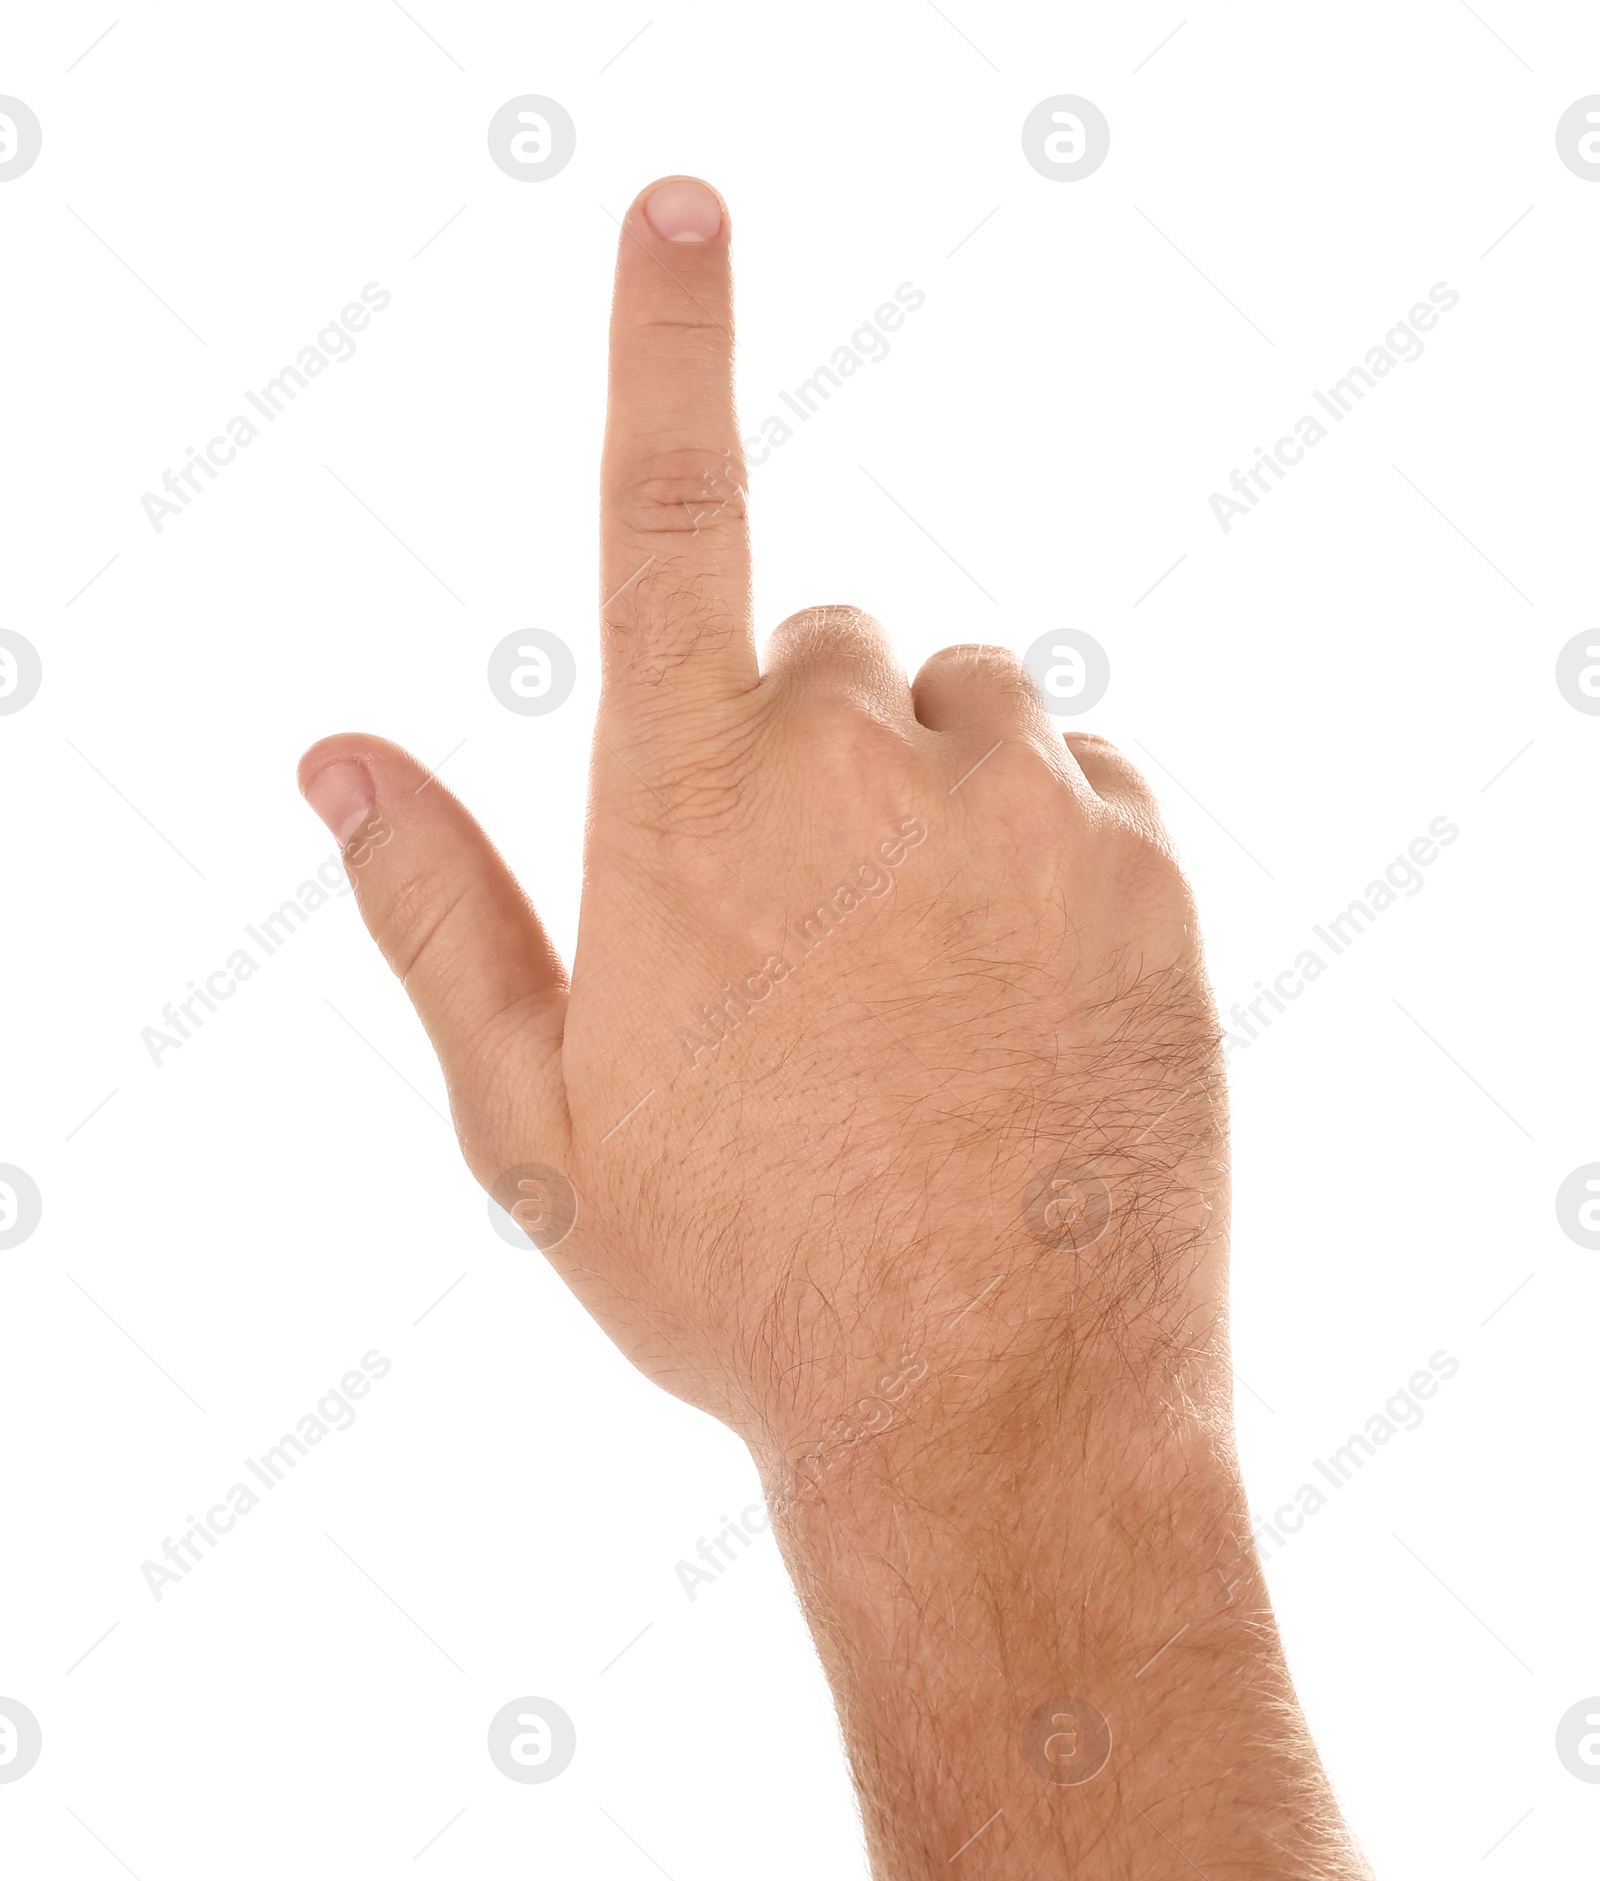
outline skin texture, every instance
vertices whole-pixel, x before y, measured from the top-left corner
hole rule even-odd
[[[1148,786],[1120,752],[1089,734],[1059,735],[1015,655],[991,646],[946,649],[908,685],[877,622],[851,605],[807,609],[754,647],[742,460],[732,402],[732,307],[726,208],[681,178],[654,186],[630,209],[619,245],[602,494],[603,696],[595,735],[581,928],[570,982],[526,898],[468,812],[409,755],[372,736],[325,739],[301,761],[301,786],[344,844],[365,922],[410,994],[442,1060],[464,1156],[630,1359],[659,1384],[729,1424],[750,1446],[835,1695],[880,1881],[935,1875],[1359,1877],[1293,1696],[1255,1559],[1233,1452],[1226,1336],[1226,1120],[1219,1037],[1190,897]]]

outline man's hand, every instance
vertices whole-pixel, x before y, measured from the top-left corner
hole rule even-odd
[[[877,623],[852,606],[815,607],[781,624],[756,662],[742,458],[734,407],[727,212],[702,184],[659,183],[629,210],[619,248],[603,483],[603,692],[592,761],[585,891],[571,983],[531,907],[470,814],[405,752],[365,735],[324,740],[301,763],[305,794],[348,846],[363,917],[414,1001],[443,1063],[464,1155],[629,1357],[660,1384],[732,1425],[755,1453],[844,1718],[878,1873],[897,1877],[960,1872],[1082,1874],[1353,1876],[1275,1644],[1232,1459],[1224,1317],[1227,1196],[1221,1056],[1192,904],[1147,786],[1120,753],[1090,734],[1059,735],[1015,656],[990,646],[946,649],[908,686]],[[393,835],[362,842],[376,816]]]

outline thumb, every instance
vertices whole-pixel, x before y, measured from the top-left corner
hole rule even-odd
[[[413,1002],[444,1070],[457,1134],[472,1172],[489,1188],[508,1166],[534,1156],[561,1163],[567,1128],[560,1046],[568,992],[565,971],[535,912],[486,834],[459,800],[412,756],[384,739],[343,733],[312,746],[299,763],[298,782],[305,797],[339,842],[364,922]]]

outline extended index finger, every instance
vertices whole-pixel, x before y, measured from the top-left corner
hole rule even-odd
[[[734,410],[732,294],[727,211],[716,193],[695,179],[677,178],[655,183],[629,208],[620,237],[611,326],[610,383],[602,478],[602,623],[607,714],[733,694],[755,684],[757,670],[750,615],[750,570],[742,456]]]

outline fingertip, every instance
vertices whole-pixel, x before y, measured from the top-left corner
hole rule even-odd
[[[297,786],[302,795],[306,795],[309,786],[321,772],[331,765],[343,762],[360,762],[360,754],[355,747],[358,742],[352,734],[336,734],[320,739],[306,750],[299,759],[296,774]]]
[[[672,244],[704,245],[727,235],[729,222],[726,205],[719,193],[701,179],[685,176],[660,178],[641,192],[634,205],[634,216],[661,241]]]
[[[330,735],[319,740],[305,751],[297,765],[297,782],[303,794],[308,783],[327,766],[338,763],[358,764],[368,770],[384,789],[414,771],[421,773],[426,769],[410,752],[388,740],[371,734],[347,732]]]
[[[360,758],[354,740],[335,736],[318,742],[303,755],[297,769],[297,783],[303,797],[343,849],[373,815],[378,791],[370,768]]]
[[[342,732],[317,741],[302,756],[297,767],[297,785],[303,797],[343,846],[372,815],[380,800],[395,801],[401,794],[400,783],[414,771],[423,771],[417,761],[399,747],[369,735]]]

